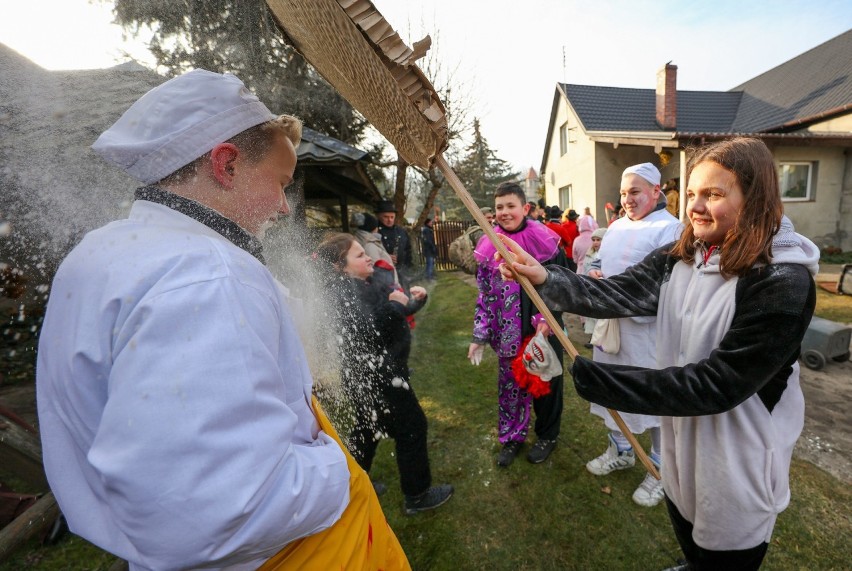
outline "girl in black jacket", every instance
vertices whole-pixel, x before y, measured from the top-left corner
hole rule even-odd
[[[405,514],[412,514],[437,507],[447,501],[453,493],[452,485],[432,486],[426,441],[427,423],[425,415],[410,384],[408,361],[411,343],[411,333],[407,318],[426,303],[426,291],[417,285],[410,289],[411,299],[402,292],[372,281],[372,261],[351,234],[336,234],[325,239],[318,249],[318,257],[331,268],[328,290],[332,297],[337,326],[343,386],[353,405],[356,422],[349,438],[351,453],[365,471],[369,472],[379,440],[386,435],[395,440],[401,488],[405,496]]]

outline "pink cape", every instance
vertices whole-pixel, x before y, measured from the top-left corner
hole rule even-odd
[[[542,262],[549,260],[555,256],[559,248],[560,236],[541,223],[525,220],[520,230],[513,232],[508,232],[498,225],[494,229],[497,234],[502,234],[511,238],[521,246],[525,251],[533,256],[537,261]],[[474,251],[474,255],[478,263],[486,262],[491,266],[498,265],[493,256],[498,252],[487,236],[483,236],[479,241]]]

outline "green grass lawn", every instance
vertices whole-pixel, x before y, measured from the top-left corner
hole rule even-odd
[[[588,404],[578,398],[568,378],[566,383],[564,416],[559,446],[548,461],[534,467],[523,458],[526,448],[509,469],[496,469],[496,357],[488,350],[481,366],[474,367],[465,359],[471,331],[472,305],[477,291],[458,272],[442,273],[426,308],[418,314],[412,357],[412,383],[429,419],[429,445],[434,482],[454,484],[456,491],[452,501],[437,510],[409,517],[403,515],[392,441],[381,443],[371,476],[388,484],[389,490],[380,501],[415,570],[656,570],[672,565],[680,554],[663,505],[647,509],[634,505],[630,496],[645,475],[640,467],[598,478],[585,471],[585,462],[602,452],[606,444],[603,423],[588,413]],[[852,492],[845,485],[810,464],[794,460],[792,472],[792,502],[780,516],[763,569],[780,570],[849,569],[849,547],[852,542]],[[41,548],[34,542],[19,551],[0,570],[108,569],[113,559],[78,538],[70,537],[53,547]],[[582,353],[585,337],[578,331],[568,331]],[[647,437],[639,437],[647,450]]]
[[[852,324],[852,296],[848,295],[840,295],[828,292],[818,287],[817,290],[817,304],[815,314],[820,317],[841,323],[848,324]]]

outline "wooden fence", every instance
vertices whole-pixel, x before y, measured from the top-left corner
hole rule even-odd
[[[477,223],[472,220],[464,220],[460,221],[452,221],[434,222],[433,229],[438,252],[435,266],[436,270],[455,270],[460,269],[449,258],[449,246],[456,238],[460,236],[471,226]],[[414,250],[419,256],[421,266],[425,263],[422,251],[422,244],[419,234],[414,240]]]

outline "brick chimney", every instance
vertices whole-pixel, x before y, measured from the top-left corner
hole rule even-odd
[[[670,61],[657,72],[656,97],[656,121],[663,129],[675,129],[677,124],[677,90],[676,86],[677,70],[677,65],[672,65]]]

